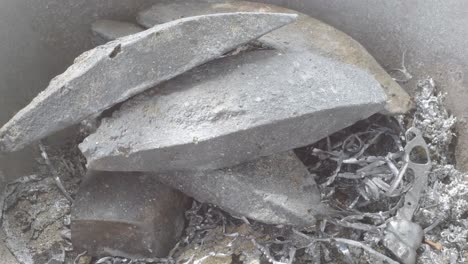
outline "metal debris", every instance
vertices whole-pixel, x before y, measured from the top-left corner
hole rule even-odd
[[[456,119],[454,116],[450,115],[444,105],[445,94],[437,91],[434,80],[431,78],[417,82],[418,90],[415,97],[416,109],[413,119],[413,126],[421,130],[423,134],[424,138],[428,139],[428,145],[431,154],[431,158],[441,165],[449,164],[453,162],[453,158],[449,148],[450,148],[455,135],[454,130]]]
[[[259,242],[259,251],[268,262],[289,260],[290,248],[295,248],[295,263],[347,263],[353,262],[358,263],[398,263],[382,249],[381,243],[387,225],[404,205],[405,196],[414,184],[414,176],[409,169],[411,165],[408,161],[410,149],[415,146],[410,144],[405,152],[407,138],[405,137],[407,122],[400,118],[395,119],[381,116],[375,116],[370,119],[359,123],[307,148],[297,150],[298,154],[316,176],[316,180],[322,183],[321,188],[323,201],[342,211],[343,215],[319,222],[317,225],[300,231],[282,227],[270,233],[267,228],[263,230],[263,234],[271,234],[271,240]],[[451,152],[439,151],[434,156],[434,148],[427,148],[428,153],[411,158],[421,158],[430,153],[431,158],[439,156],[433,163],[433,168],[428,177],[428,187],[424,183],[424,174],[421,179],[424,192],[419,200],[415,199],[416,206],[410,206],[409,212],[415,212],[413,221],[425,229],[425,240],[434,243],[421,245],[418,250],[418,263],[465,263],[467,256],[467,246],[468,221],[466,217],[468,205],[468,184],[463,180],[464,176],[451,165],[440,165]],[[272,252],[275,252],[273,240],[279,233],[283,234],[286,242],[280,254],[271,259]],[[389,193],[393,180],[403,173],[404,176],[396,188]],[[425,142],[434,142],[439,133],[426,133]],[[449,150],[450,140],[444,140],[446,145],[437,145],[442,149]],[[217,224],[226,228],[226,221],[222,221]],[[196,241],[203,241],[204,235],[197,237]],[[410,124],[421,123],[414,118]],[[427,111],[423,109],[416,109],[419,113]],[[438,105],[439,109],[444,110],[444,105]],[[255,226],[259,223],[249,221]],[[433,122],[444,123],[434,119]],[[450,130],[444,131],[448,133],[454,133]]]
[[[352,246],[361,248],[373,255],[377,257],[378,259],[383,260],[391,264],[397,264],[399,263],[395,261],[381,253],[370,247],[360,242],[353,240],[341,238],[333,238],[329,239],[317,239],[314,241],[320,242],[337,243],[341,243],[346,244]]]
[[[55,181],[56,186],[57,186],[62,193],[72,205],[73,202],[73,199],[69,194],[63,185],[62,181],[61,181],[60,177],[57,173],[50,160],[43,144],[41,143],[39,146],[41,152],[41,156],[42,156],[45,162],[49,168]]]
[[[421,194],[427,187],[427,180],[432,166],[427,145],[422,137],[421,132],[413,127],[406,131],[406,139],[407,143],[405,147],[404,161],[405,163],[405,171],[397,175],[392,184],[388,192],[391,195],[406,172],[412,171],[414,179],[413,183],[411,187],[404,196],[403,205],[397,212],[396,217],[388,223],[385,232],[385,236],[382,243],[404,264],[412,264],[416,263],[417,250],[421,244],[423,239],[423,230],[420,225],[412,222],[413,214],[418,207]],[[418,155],[422,155],[422,162],[415,162],[413,152],[419,151]]]
[[[2,227],[6,235],[6,245],[21,264],[40,263],[46,263],[52,259],[60,263],[64,262],[66,243],[62,238],[60,234],[63,227],[63,218],[70,212],[70,205],[67,199],[58,190],[52,177],[43,177],[36,175],[32,175],[21,178],[7,186],[4,208],[3,209],[3,223]]]
[[[242,220],[234,218],[214,207],[194,202],[193,207],[186,213],[189,223],[181,240],[168,258],[135,260],[113,257],[102,258],[101,263],[115,264],[128,263],[136,264],[163,263],[205,263],[218,260],[212,263],[229,263],[232,257],[239,258],[249,264],[248,260],[265,261],[273,263],[287,263],[294,259],[293,263],[352,263],[396,263],[384,250],[381,245],[386,225],[403,205],[405,195],[413,186],[414,176],[403,177],[395,190],[389,193],[393,180],[400,175],[404,167],[410,168],[407,159],[405,128],[406,124],[385,116],[375,116],[367,120],[363,121],[307,148],[297,150],[298,154],[316,176],[316,180],[321,183],[331,182],[320,186],[324,202],[341,211],[344,214],[320,221],[317,225],[297,231],[287,226],[269,226],[247,219],[248,225]],[[437,162],[429,175],[429,185],[420,200],[413,220],[426,229],[425,239],[441,245],[442,249],[424,243],[421,247],[425,251],[419,253],[418,263],[462,263],[466,257],[467,222],[466,215],[468,188],[462,174],[449,165],[440,166]],[[240,225],[255,230],[254,240],[235,227]],[[242,246],[236,250],[232,247],[235,241],[240,241]],[[334,176],[338,170],[337,176],[331,181],[326,175]],[[430,143],[432,138],[424,138]]]
[[[239,234],[231,229],[234,227],[228,223],[228,217],[233,221],[237,221],[232,218],[218,209],[214,207],[194,201],[191,208],[186,211],[187,226],[182,237],[166,258],[157,258],[133,259],[111,256],[101,258],[92,263],[117,264],[156,264],[195,263],[195,262],[202,263],[209,258],[214,257],[227,255],[227,252],[231,252],[232,243],[238,240]],[[242,246],[240,239],[237,243]],[[236,231],[244,232],[239,229]],[[229,230],[226,229],[229,224]],[[217,249],[214,251],[213,247]],[[215,246],[219,243],[218,247]]]
[[[70,203],[59,188],[54,178],[59,177],[63,187],[68,190],[68,194],[72,197],[76,194],[78,184],[84,174],[84,160],[78,151],[76,143],[66,143],[61,147],[47,147],[47,160],[38,159],[39,164],[36,175],[22,177],[6,186],[5,201],[2,208],[3,214],[2,219],[3,223],[2,228],[6,236],[6,245],[21,264],[44,263],[63,263],[75,257],[70,243],[66,237],[69,230],[67,226],[70,215]]]
[[[406,50],[402,53],[401,68],[397,68],[391,69],[391,72],[397,73],[397,72],[401,74],[403,78],[401,78],[393,77],[394,80],[398,82],[405,83],[413,79],[413,75],[407,70],[405,63]]]
[[[376,116],[341,131],[309,147],[297,151],[318,180],[323,201],[340,213],[326,216],[315,225],[296,230],[284,225],[273,226],[257,223],[242,216],[237,219],[211,206],[194,202],[192,208],[186,212],[188,224],[184,235],[165,258],[132,259],[114,256],[108,256],[92,261],[98,264],[123,264],[228,263],[238,261],[246,263],[270,262],[274,264],[342,262],[347,263],[398,263],[383,248],[382,243],[392,250],[405,263],[412,263],[417,253],[419,263],[464,263],[468,257],[468,185],[463,175],[452,166],[450,146],[452,140],[455,118],[449,115],[443,106],[441,96],[435,95],[434,82],[430,79],[419,83],[420,92],[416,97],[417,107],[415,115],[410,119]],[[68,205],[55,187],[67,194],[61,180],[46,152],[42,149],[46,164],[55,176],[55,186],[50,177],[31,176],[23,178],[8,187],[4,211],[5,228],[10,248],[21,261],[55,262],[63,263],[71,248],[68,242],[70,238]],[[60,246],[42,254],[31,257],[31,251],[38,252],[29,245],[42,237],[53,224],[52,235],[60,234]],[[44,209],[39,208],[45,193],[60,204],[52,215],[56,221],[41,223]],[[416,130],[412,126],[422,129],[424,138],[429,143],[427,148]],[[72,261],[79,264],[85,257],[86,252],[82,252]],[[427,157],[421,164],[416,164],[411,158]],[[413,153],[413,148],[422,146],[425,153]],[[431,173],[427,174],[431,159],[435,162]],[[407,135],[415,132],[416,145],[413,137]],[[401,249],[411,256],[401,255]],[[426,242],[421,245],[423,234]],[[19,241],[12,240],[19,237]]]
[[[393,253],[397,258],[401,262],[405,264],[412,264],[416,263],[417,250],[422,243],[424,233],[421,226],[407,219],[399,219],[397,218],[387,223],[387,226],[385,232],[385,236],[383,240],[383,245]]]
[[[452,165],[453,157],[452,141],[455,135],[454,130],[456,118],[450,115],[444,105],[444,95],[438,92],[433,79],[429,78],[418,83],[419,91],[416,95],[415,99],[417,106],[412,123],[421,130],[429,146],[431,157],[434,162],[433,170],[429,175],[429,185],[419,205],[420,208],[413,219],[420,223],[425,229],[425,239],[435,242],[442,246],[441,250],[434,249],[429,245],[423,245],[423,251],[420,256],[419,263],[466,263],[468,259],[468,182],[465,174],[459,171]]]

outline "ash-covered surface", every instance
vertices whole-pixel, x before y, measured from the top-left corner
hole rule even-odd
[[[2,226],[6,239],[6,245],[20,263],[64,263],[67,258],[67,253],[72,251],[72,247],[69,241],[70,209],[71,203],[57,186],[61,185],[68,195],[74,196],[80,181],[85,172],[84,159],[80,154],[76,146],[63,146],[63,148],[47,149],[48,156],[47,161],[43,159],[38,160],[39,165],[37,174],[22,177],[7,186],[4,195]],[[60,181],[55,180],[58,175]]]
[[[415,98],[417,108],[412,114],[395,118],[378,115],[334,134],[311,146],[296,150],[297,154],[315,176],[320,188],[323,201],[337,210],[338,214],[318,222],[316,226],[301,230],[286,226],[271,226],[232,216],[212,206],[195,202],[187,214],[187,227],[182,238],[167,258],[156,259],[132,260],[113,256],[94,260],[84,255],[76,257],[80,252],[73,252],[66,239],[67,225],[70,204],[57,187],[50,172],[24,178],[20,181],[9,186],[4,211],[4,229],[10,239],[8,245],[20,261],[22,255],[40,256],[34,263],[104,263],[108,264],[187,263],[275,263],[397,263],[381,243],[386,224],[402,205],[403,197],[414,182],[410,173],[396,185],[394,179],[404,167],[405,131],[412,126],[421,131],[429,149],[432,167],[427,186],[421,198],[413,220],[424,228],[424,242],[418,250],[418,263],[466,263],[468,259],[468,183],[466,175],[456,170],[453,164],[453,144],[455,119],[445,109],[442,95],[438,93],[433,81],[429,79],[419,83],[419,91]],[[63,169],[59,158],[51,154],[51,159],[67,190],[72,195],[83,172],[76,164],[82,164],[83,160],[70,160],[74,169]],[[420,153],[414,153],[411,158],[418,159]],[[11,240],[22,241],[15,244]],[[42,248],[37,246],[42,241]]]
[[[436,244],[431,247],[429,243],[422,246],[419,263],[468,263],[468,176],[455,169],[453,163],[453,140],[455,135],[453,131],[456,119],[447,112],[444,105],[444,94],[437,91],[434,80],[428,79],[418,83],[418,92],[415,99],[417,107],[412,123],[422,131],[428,143],[433,161],[433,167],[426,192],[420,204],[420,209],[414,219],[426,226],[425,240]],[[438,246],[442,250],[435,250]]]
[[[437,91],[434,80],[430,78],[420,81],[418,84],[417,93],[415,97],[416,109],[413,116],[412,124],[423,132],[423,134],[427,141],[431,154],[432,161],[435,161],[435,165],[453,164],[453,141],[455,136],[454,129],[456,118],[449,114],[444,104],[445,94]]]

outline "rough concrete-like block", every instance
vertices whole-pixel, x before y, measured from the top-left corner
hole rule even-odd
[[[144,30],[144,29],[137,25],[131,23],[118,21],[108,20],[98,20],[92,24],[92,29],[93,33],[101,38],[106,41],[114,40],[115,39],[129,35],[135,34],[140,32]]]
[[[297,21],[264,36],[259,40],[269,46],[273,46],[285,52],[302,52],[307,51],[354,65],[369,72],[381,83],[388,96],[384,114],[401,114],[407,112],[413,105],[410,97],[391,77],[366,50],[363,46],[346,34],[322,22],[304,14],[299,14]],[[140,13],[137,19],[140,24],[147,27],[166,22],[182,17],[229,12],[268,12],[297,13],[297,11],[267,4],[242,1],[210,0],[208,1],[165,0],[157,2],[152,8]]]
[[[86,52],[76,59],[74,64],[63,73],[52,80],[48,88],[37,96],[30,104],[16,114],[0,131],[0,151],[11,151],[20,149],[29,143],[42,138],[54,132],[76,123],[93,114],[98,113],[132,96],[217,57],[236,47],[295,20],[296,14],[228,13],[186,18],[159,25],[145,31],[113,41]]]
[[[269,224],[283,224],[301,226],[310,226],[314,224],[316,216],[329,215],[331,211],[320,203],[320,193],[312,176],[307,169],[292,151],[276,154],[230,168],[206,172],[179,172],[157,173],[151,174],[166,184],[178,189],[199,201],[214,204],[234,215],[246,217]]]
[[[133,171],[208,170],[228,167],[264,156],[307,145],[382,110],[385,103],[386,97],[379,83],[368,73],[356,67],[304,52],[286,56],[277,50],[259,50],[219,59],[196,68],[126,102],[119,111],[115,112],[112,118],[104,119],[96,132],[84,140],[80,147],[87,159],[89,168],[98,170]]]
[[[191,204],[190,199],[178,191],[164,185],[153,177],[149,177],[140,173],[98,172],[91,172],[80,188],[72,208],[71,236],[74,249],[81,253],[86,250],[88,255],[97,256],[119,256],[132,258],[155,257],[165,257],[174,246],[182,233],[185,221],[184,214]]]

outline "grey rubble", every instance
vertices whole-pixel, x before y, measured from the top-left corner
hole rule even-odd
[[[190,206],[192,200],[179,192],[161,183],[155,178],[140,173],[102,172],[96,172],[90,171],[87,176],[86,180],[82,183],[72,208],[71,231],[71,236],[74,249],[78,252],[82,252],[86,250],[88,255],[97,256],[104,256],[113,255],[131,258],[160,257],[166,257],[180,237],[184,228],[184,213]]]
[[[144,29],[137,25],[131,23],[118,21],[108,20],[98,20],[92,24],[91,28],[94,34],[102,39],[102,40],[107,41],[112,40],[129,35],[131,35],[143,31]]]
[[[74,64],[63,73],[53,79],[46,90],[42,92],[27,106],[18,112],[0,131],[0,151],[12,151],[20,149],[26,145],[76,123],[93,114],[98,113],[132,96],[217,57],[236,47],[295,20],[296,14],[228,13],[186,18],[159,25],[142,32],[115,40],[84,53],[75,60]]]
[[[243,1],[209,0],[190,1],[170,0],[161,0],[149,9],[141,12],[136,20],[143,26],[148,27],[173,20],[177,18],[216,13],[233,12],[270,12],[293,13],[299,14],[296,21],[280,29],[267,34],[258,40],[268,46],[272,46],[285,52],[309,52],[357,66],[373,75],[381,84],[388,96],[384,114],[403,114],[412,108],[413,104],[410,96],[392,78],[367,51],[362,45],[346,34],[314,18],[296,11],[273,5]]]
[[[284,224],[300,226],[310,226],[314,224],[316,216],[328,215],[332,212],[320,203],[320,193],[314,180],[306,168],[293,152],[289,152],[277,154],[229,168],[214,171],[196,172],[181,172],[153,173],[147,174],[156,177],[166,184],[178,189],[199,201],[216,205],[234,215],[246,217],[269,224]]]
[[[110,118],[104,119],[96,132],[85,139],[80,148],[86,157],[89,169],[119,171],[161,171],[184,170],[208,170],[228,167],[265,156],[310,144],[328,135],[382,110],[385,104],[386,97],[379,83],[368,73],[358,68],[309,53],[292,53],[284,54],[275,50],[260,50],[222,58],[196,68],[128,101]]]

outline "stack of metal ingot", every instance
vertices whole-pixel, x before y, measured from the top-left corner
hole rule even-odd
[[[323,204],[314,179],[292,150],[315,142],[376,113],[399,114],[406,112],[411,106],[410,98],[367,52],[363,47],[347,35],[309,16],[271,5],[238,1],[214,1],[202,2],[166,1],[140,13],[137,20],[140,25],[106,20],[95,22],[92,30],[106,43],[78,57],[70,68],[52,80],[49,86],[0,130],[0,150],[13,151],[90,117],[99,119],[101,125],[81,143],[80,148],[87,159],[88,176],[75,200],[72,221],[72,238],[74,246],[93,255],[110,255],[134,257],[166,256],[184,228],[184,213],[192,197],[199,201],[214,204],[234,215],[272,224],[283,224],[303,227],[313,225],[316,219],[334,213]],[[100,119],[99,114],[112,107],[112,116]]]

